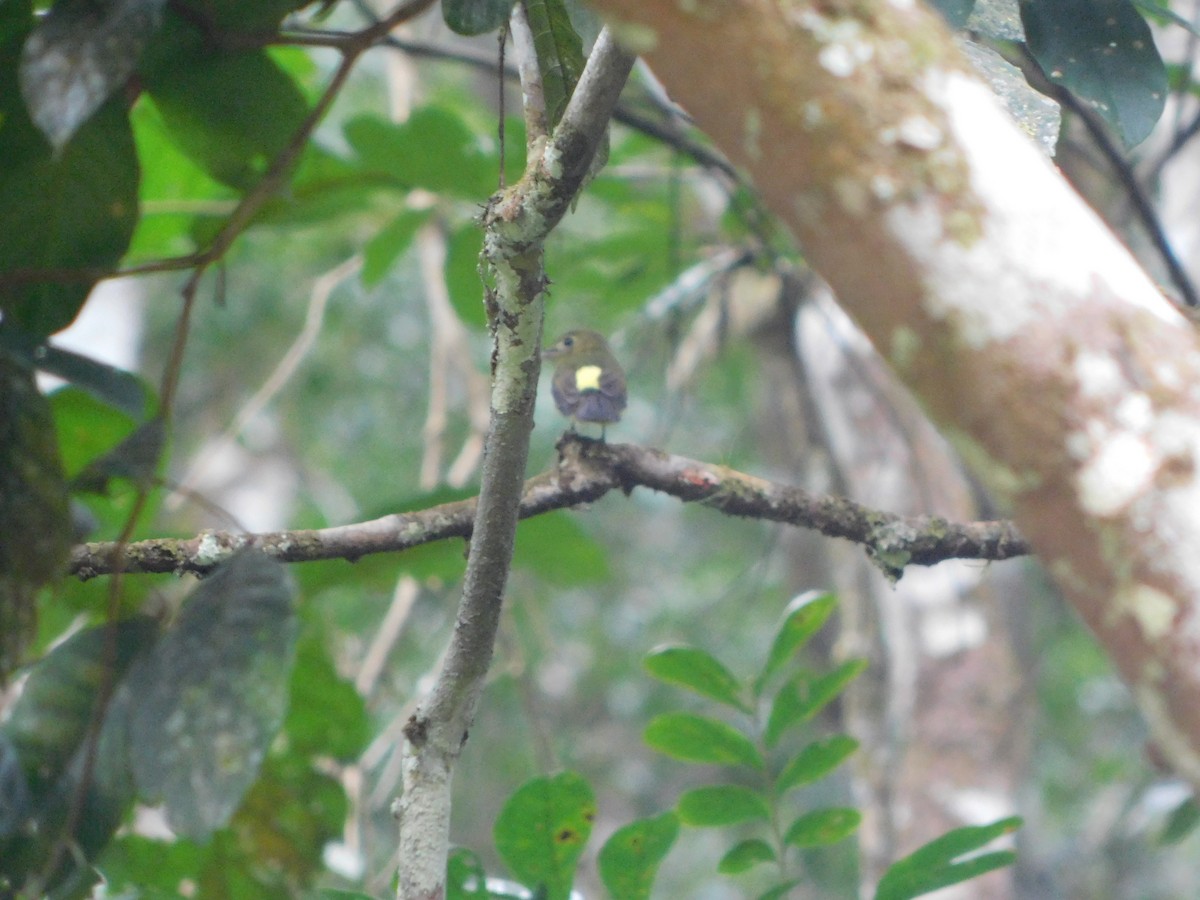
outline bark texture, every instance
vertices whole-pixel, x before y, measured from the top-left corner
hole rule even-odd
[[[1013,515],[1056,581],[1104,645],[1138,698],[1165,760],[1200,787],[1200,355],[1195,332],[970,72],[940,19],[914,0],[706,0],[685,4],[656,0],[598,0],[597,6],[623,23],[621,33],[635,41],[670,92],[738,165],[745,167],[774,211],[792,227],[813,266],[830,282],[842,303]]]

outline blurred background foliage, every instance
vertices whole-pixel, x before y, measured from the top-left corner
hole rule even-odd
[[[846,730],[864,747],[815,800],[862,809],[861,863],[849,849],[814,854],[794,896],[853,896],[891,861],[948,828],[1020,814],[1017,864],[946,896],[1176,898],[1197,892],[1195,836],[1166,847],[1157,840],[1187,789],[1155,771],[1126,689],[1032,562],[948,563],[889,584],[855,548],[638,491],[521,524],[498,655],[455,781],[453,840],[502,873],[491,830],[507,798],[527,779],[566,768],[584,775],[597,795],[596,835],[673,808],[681,793],[710,780],[644,746],[645,723],[681,701],[642,669],[648,651],[667,641],[709,649],[744,680],[757,671],[788,600],[806,589],[834,589],[841,599],[838,627],[810,647],[815,665],[864,656],[871,669],[795,743]],[[199,286],[160,476],[129,537],[190,536],[205,528],[298,529],[349,523],[473,494],[486,412],[489,345],[477,268],[479,214],[501,170],[494,38],[451,35],[435,10],[362,59],[285,182]],[[551,286],[546,338],[578,326],[607,332],[630,377],[630,409],[608,440],[643,443],[893,510],[970,519],[999,515],[736,177],[723,169],[642,67],[624,98],[625,121],[652,122],[654,130],[614,124],[608,161],[546,247]],[[142,808],[98,861],[110,896],[290,897],[319,885],[387,894],[395,864],[391,801],[399,785],[400,730],[436,665],[452,624],[465,557],[460,540],[398,554],[293,566],[299,626],[285,725],[233,821],[205,844],[170,839],[161,816]],[[204,248],[327,86],[338,57],[328,49],[285,46],[208,57],[174,4],[136,74],[141,89],[113,99],[66,146],[88,139],[126,103],[139,174],[136,226],[121,266],[149,265]],[[1108,123],[1129,169],[1112,169],[1079,112],[1065,109],[1057,157],[1137,249],[1154,245],[1126,202],[1131,174],[1145,194],[1196,198],[1194,34],[1178,22],[1196,11],[1182,3],[1157,8],[1155,32],[1173,78],[1167,109]],[[147,393],[171,364],[182,276],[166,272],[102,283],[58,342],[141,374]],[[114,609],[164,616],[184,591],[176,578],[127,575],[114,598],[109,580],[63,580],[39,592],[32,657]],[[49,396],[66,480],[74,479],[128,437],[150,414],[115,405],[109,393],[57,386]],[[749,895],[756,883],[715,874],[727,836],[685,827],[660,871],[656,896],[722,899]],[[119,538],[147,474],[107,470],[102,491],[73,494],[87,540]],[[14,104],[17,41],[29,24],[30,4],[0,4],[5,80],[0,82],[0,149],[12,160],[33,141]],[[76,287],[62,295],[6,293],[5,324],[56,333],[84,297]],[[183,3],[235,31],[274,22],[295,4]],[[530,473],[552,467],[563,423],[543,390],[530,455]],[[518,89],[508,82],[503,169],[512,184],[525,164]],[[347,1],[302,11],[295,25],[347,30],[363,26],[365,6]],[[44,198],[16,192],[9,177],[0,234],[35,220]],[[0,255],[0,269],[117,262],[101,245],[92,259]],[[65,174],[71,188],[124,189],[86,169]],[[1022,47],[997,28],[978,42],[1011,57]],[[601,897],[595,860],[585,855],[577,888]],[[1145,143],[1133,124],[1149,118],[1159,127]],[[942,4],[952,18],[974,4]]]

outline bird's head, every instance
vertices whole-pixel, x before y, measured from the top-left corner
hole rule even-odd
[[[611,352],[605,339],[600,333],[587,329],[579,329],[570,331],[561,336],[552,346],[545,348],[542,352],[542,359],[547,360],[556,360],[588,357],[598,355],[606,355]]]

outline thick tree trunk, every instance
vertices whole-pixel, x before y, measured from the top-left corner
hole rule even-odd
[[[603,12],[619,17],[667,88],[733,160],[750,172],[767,202],[793,229],[812,264],[962,453],[1013,512],[1052,576],[1102,642],[1131,687],[1165,757],[1178,772],[1200,787],[1200,354],[1195,333],[968,69],[939,18],[914,0],[823,2],[795,0],[596,0]]]

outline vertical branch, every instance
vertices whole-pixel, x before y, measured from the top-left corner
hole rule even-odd
[[[579,189],[634,59],[615,45],[606,30],[599,39],[560,126],[518,184],[494,197],[484,215],[484,256],[494,333],[491,415],[476,518],[461,601],[450,645],[432,690],[405,726],[403,793],[397,805],[399,820],[399,896],[408,900],[436,900],[444,895],[449,836],[450,788],[454,766],[465,742],[492,655],[513,548],[536,396],[546,283],[542,248],[545,237],[561,218]]]
[[[509,27],[512,37],[522,91],[522,103],[526,125],[526,145],[532,149],[536,141],[547,136],[548,128],[545,106],[545,97],[532,34],[523,2],[514,5]]]

